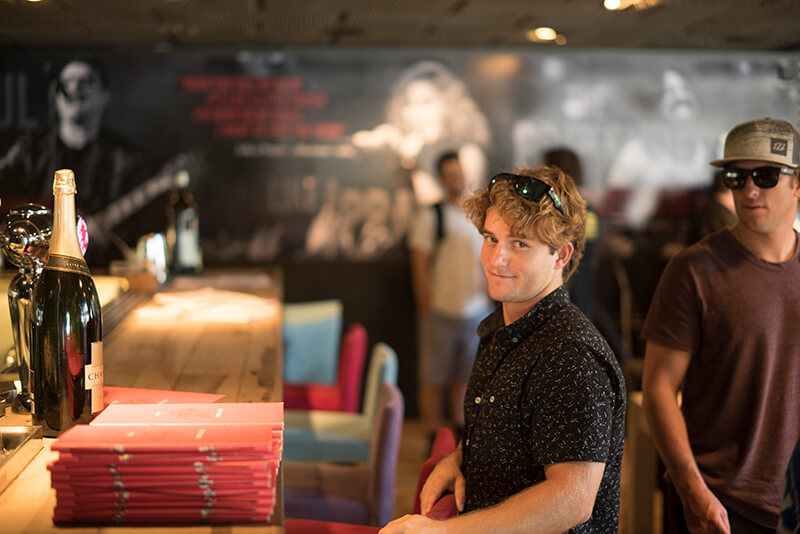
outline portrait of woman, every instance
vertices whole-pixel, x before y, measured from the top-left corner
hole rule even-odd
[[[428,205],[440,200],[442,192],[436,176],[435,162],[444,151],[457,151],[467,180],[469,190],[479,187],[485,179],[487,167],[487,152],[491,144],[491,136],[485,115],[481,112],[462,81],[444,64],[438,61],[422,60],[407,67],[394,82],[386,107],[386,121],[371,130],[355,132],[352,143],[365,150],[389,147],[396,153],[403,168],[409,171],[416,201],[420,205]]]

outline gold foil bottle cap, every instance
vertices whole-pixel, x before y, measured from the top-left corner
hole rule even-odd
[[[77,192],[74,173],[71,169],[60,169],[55,172],[53,187],[53,195],[73,195]]]

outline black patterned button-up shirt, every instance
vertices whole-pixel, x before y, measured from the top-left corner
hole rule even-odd
[[[463,459],[462,471],[466,479],[466,511],[488,507],[545,480],[544,465],[576,461],[605,462],[605,469],[590,520],[574,528],[573,532],[614,533],[618,531],[620,473],[623,448],[626,396],[624,380],[615,356],[591,322],[570,302],[566,290],[562,287],[547,296],[525,315],[510,325],[504,326],[501,308],[482,322],[478,330],[481,342],[465,397],[465,433],[462,445]]]

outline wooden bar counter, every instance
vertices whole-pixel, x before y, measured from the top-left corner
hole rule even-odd
[[[104,380],[106,385],[225,394],[224,402],[251,402],[280,401],[282,397],[280,318],[281,283],[279,273],[247,272],[212,273],[197,277],[176,278],[162,290],[172,292],[206,287],[252,294],[274,300],[274,313],[248,322],[212,322],[150,319],[130,310],[104,338]],[[51,532],[92,533],[142,532],[153,533],[226,533],[255,532],[273,534],[283,532],[282,475],[278,479],[278,496],[275,512],[269,524],[128,526],[55,526],[51,518],[55,503],[55,492],[51,487],[46,465],[57,456],[49,448],[54,440],[45,438],[42,450],[0,496],[0,531],[4,534],[37,534]],[[0,420],[2,426],[26,423],[20,416],[9,415]],[[147,297],[138,299],[145,306],[152,306]],[[108,305],[110,316],[114,306]]]

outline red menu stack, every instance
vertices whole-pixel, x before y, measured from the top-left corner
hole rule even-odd
[[[189,523],[244,523],[268,521],[274,510],[276,499],[276,484],[282,453],[283,425],[283,403],[198,403],[194,404],[157,404],[111,405],[87,425],[77,425],[63,434],[54,442],[52,449],[59,452],[59,458],[48,466],[56,493],[56,504],[53,517],[55,523],[148,524]]]

